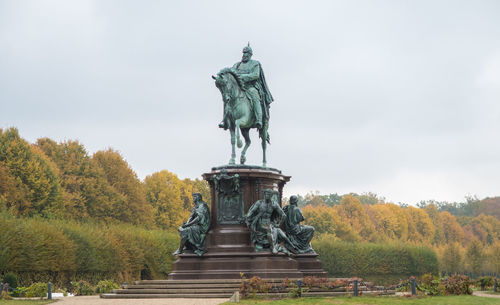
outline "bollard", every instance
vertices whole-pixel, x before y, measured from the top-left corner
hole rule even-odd
[[[415,277],[412,276],[411,279],[411,293],[412,297],[414,295],[416,295],[416,286]]]
[[[3,292],[4,283],[2,283],[4,282],[0,283],[0,296],[2,291]]]
[[[498,282],[496,278],[495,277],[494,286],[494,292],[498,292]]]
[[[48,290],[47,299],[50,300],[52,299],[52,283],[50,282],[48,282]]]
[[[302,293],[302,288],[301,290],[302,283],[301,279],[298,279],[297,282],[298,290],[298,294],[297,292],[298,297],[301,297]]]
[[[353,282],[354,282],[353,294],[354,296],[358,296],[358,280],[356,277]]]

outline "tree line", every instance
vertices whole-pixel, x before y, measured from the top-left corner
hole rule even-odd
[[[108,223],[123,222],[150,228],[160,228],[170,230],[177,229],[188,216],[191,208],[191,192],[201,192],[205,199],[209,199],[210,190],[206,181],[195,179],[181,179],[176,175],[165,170],[151,174],[141,181],[119,152],[112,149],[102,150],[90,155],[82,144],[77,141],[64,141],[59,143],[48,138],[42,138],[31,144],[21,137],[15,127],[4,130],[0,129],[0,210],[21,217],[41,216],[47,218],[59,218],[81,220],[98,220]]]
[[[482,272],[495,273],[500,273],[500,220],[494,216],[481,213],[477,216],[456,216],[432,203],[425,204],[420,207],[392,204],[379,199],[375,203],[373,194],[364,194],[362,198],[354,194],[347,194],[340,197],[337,204],[327,205],[322,195],[311,195],[302,209],[307,223],[315,227],[317,235],[324,235],[331,241],[363,242],[388,244],[399,243],[429,246],[436,252],[440,263],[439,270],[446,272],[470,272],[477,274]],[[362,199],[370,198],[371,203],[362,204]],[[499,202],[487,198],[488,202]]]

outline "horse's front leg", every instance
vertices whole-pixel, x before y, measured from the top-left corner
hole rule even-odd
[[[244,145],[243,144],[241,140],[240,133],[240,129],[241,119],[237,119],[236,121],[235,119],[235,124],[236,136],[237,144],[238,148],[240,148]]]
[[[232,152],[231,157],[229,163],[230,164],[235,164],[236,153],[235,150],[235,141],[236,143],[235,135],[235,131],[232,127],[230,130],[231,138]]]
[[[245,129],[241,129],[242,134],[245,140],[245,145],[241,153],[240,162],[241,164],[245,164],[246,160],[246,152],[251,143],[250,137],[249,134],[250,129],[248,128],[243,128]]]

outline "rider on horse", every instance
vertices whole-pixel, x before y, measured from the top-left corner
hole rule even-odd
[[[257,60],[251,60],[252,54],[252,48],[248,45],[243,50],[243,54],[241,62],[236,63],[230,70],[236,76],[241,87],[250,101],[252,106],[253,112],[255,116],[255,127],[260,130],[264,125],[267,125],[269,118],[269,109],[270,103],[274,100],[268,88],[261,65]],[[225,129],[229,128],[227,121],[228,107],[226,107],[226,101],[224,101],[224,116],[222,121],[218,126]]]

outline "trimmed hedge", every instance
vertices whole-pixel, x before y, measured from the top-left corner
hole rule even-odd
[[[70,281],[86,280],[94,285],[103,279],[109,279],[119,283],[124,281],[128,282],[139,279],[150,279],[165,278],[170,271],[173,260],[172,252],[178,247],[178,234],[161,230],[148,230],[125,224],[118,224],[108,225],[96,223],[85,224],[81,223],[31,218],[15,218],[6,214],[0,214],[0,275],[12,272],[18,275],[20,286],[28,286],[35,282],[46,282],[51,281],[59,287],[70,287]]]
[[[437,256],[434,251],[427,247],[422,246],[399,244],[354,243],[339,241],[333,241],[326,239],[320,239],[313,242],[313,246],[323,264],[324,269],[330,276],[341,277],[362,277],[369,278],[375,276],[393,276],[395,275],[408,277],[412,275],[416,276],[428,273],[438,274],[438,261]]]

